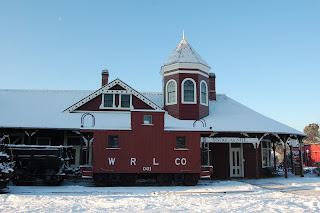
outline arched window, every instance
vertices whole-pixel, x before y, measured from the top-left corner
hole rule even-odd
[[[182,83],[182,103],[192,103],[192,104],[196,103],[196,84],[194,80],[190,78],[186,79],[184,79]]]
[[[200,96],[201,104],[206,105],[208,104],[208,94],[207,85],[205,81],[201,81],[200,92]]]
[[[170,80],[167,82],[166,91],[166,103],[167,105],[176,104],[177,102],[177,85],[175,80]]]

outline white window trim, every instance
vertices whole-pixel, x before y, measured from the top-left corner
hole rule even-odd
[[[143,124],[146,125],[153,125],[153,122],[152,115],[144,115],[144,119]],[[151,123],[145,123],[145,116],[150,116],[151,118]]]
[[[208,106],[208,85],[207,84],[203,79],[200,83],[200,104],[206,106]],[[204,103],[202,103],[202,96],[201,87],[202,83],[204,83],[206,87],[206,102]]]
[[[184,104],[197,104],[197,85],[195,81],[191,78],[186,78],[182,81],[181,86],[181,103]],[[194,101],[192,102],[188,102],[184,101],[184,82],[186,81],[189,80],[193,82],[194,84]]]
[[[132,94],[119,94],[119,104],[117,108],[118,109],[133,109],[132,100]],[[121,107],[121,101],[122,95],[129,95],[130,97],[130,106],[128,107]]]
[[[49,145],[50,147],[51,143],[51,138],[49,137],[37,137],[36,140],[36,145],[40,145],[39,144],[38,140],[41,139],[48,139],[49,140],[49,144],[45,145],[42,146],[46,146]]]
[[[177,99],[178,95],[176,94],[178,94],[177,87],[177,82],[173,79],[169,80],[166,84],[165,89],[166,101],[166,105],[172,105],[177,104]],[[168,103],[168,94],[167,89],[168,85],[170,82],[174,82],[175,84],[176,95],[175,96],[175,101],[171,103]]]
[[[272,149],[271,148],[271,140],[262,140],[261,143],[261,162],[262,168],[272,167],[270,166],[272,166],[271,163],[272,165],[271,153]],[[270,165],[264,166],[263,163],[263,150],[265,149],[270,150],[270,158],[268,162],[269,165],[270,163]],[[263,148],[263,142],[268,142],[270,143],[270,147],[268,148]]]
[[[113,95],[113,102],[112,107],[105,107],[104,104],[104,98],[106,94],[109,94],[107,93],[103,93],[102,96],[102,102],[100,106],[100,109],[114,109],[115,107],[115,94],[111,94]],[[110,93],[109,95],[111,95]]]
[[[132,103],[132,94],[128,93],[130,94],[126,93],[122,94],[118,94],[119,96],[119,104],[117,108],[115,105],[115,95],[117,94],[112,94],[113,96],[113,106],[111,107],[104,107],[104,95],[107,94],[111,94],[109,93],[103,93],[102,96],[102,102],[99,108],[102,109],[108,109],[125,110],[130,110],[134,109]],[[130,107],[126,108],[125,107],[121,107],[121,99],[122,95],[130,95]]]

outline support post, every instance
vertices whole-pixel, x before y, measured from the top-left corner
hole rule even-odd
[[[302,152],[302,139],[300,138],[298,138],[299,146],[299,151],[300,165],[300,171],[301,177],[304,177],[303,163]]]
[[[284,147],[284,164],[285,174],[285,178],[288,178],[287,167],[287,162],[286,147],[286,138],[284,135],[284,141],[283,139]]]
[[[256,148],[255,146],[256,156],[256,179],[259,179],[259,154],[258,150],[259,152],[258,147],[258,143],[255,144]]]
[[[291,173],[294,174],[294,169],[293,160],[293,156],[292,147],[291,143],[289,147],[290,149],[291,163]]]
[[[272,142],[273,146],[274,162],[274,171],[276,172],[277,171],[276,162],[276,151],[275,153],[276,149],[276,146],[274,140],[273,143]]]

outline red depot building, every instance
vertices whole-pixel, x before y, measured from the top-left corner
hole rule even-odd
[[[102,87],[95,91],[71,91],[62,90],[58,91],[36,90],[0,90],[0,97],[3,104],[0,105],[0,133],[9,134],[15,144],[73,145],[74,160],[70,166],[76,167],[82,165],[92,168],[86,175],[94,178],[96,185],[107,185],[115,181],[120,181],[126,184],[133,184],[136,178],[156,178],[160,185],[170,185],[173,181],[177,183],[181,182],[187,185],[195,185],[200,177],[221,179],[242,177],[251,178],[258,178],[265,175],[268,169],[273,167],[271,153],[274,143],[286,143],[290,137],[301,141],[305,134],[260,114],[237,102],[225,95],[216,93],[215,83],[216,79],[215,73],[210,72],[210,67],[183,37],[182,40],[160,69],[160,73],[163,78],[163,92],[139,92],[118,78],[109,82],[109,70],[102,70]],[[23,108],[19,107],[22,100],[24,104]]]

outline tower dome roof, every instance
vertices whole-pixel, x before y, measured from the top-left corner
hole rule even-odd
[[[192,47],[184,38],[182,40],[173,52],[165,62],[162,66],[162,67],[177,63],[192,63],[201,64],[209,68],[211,67],[204,61],[204,60]]]

